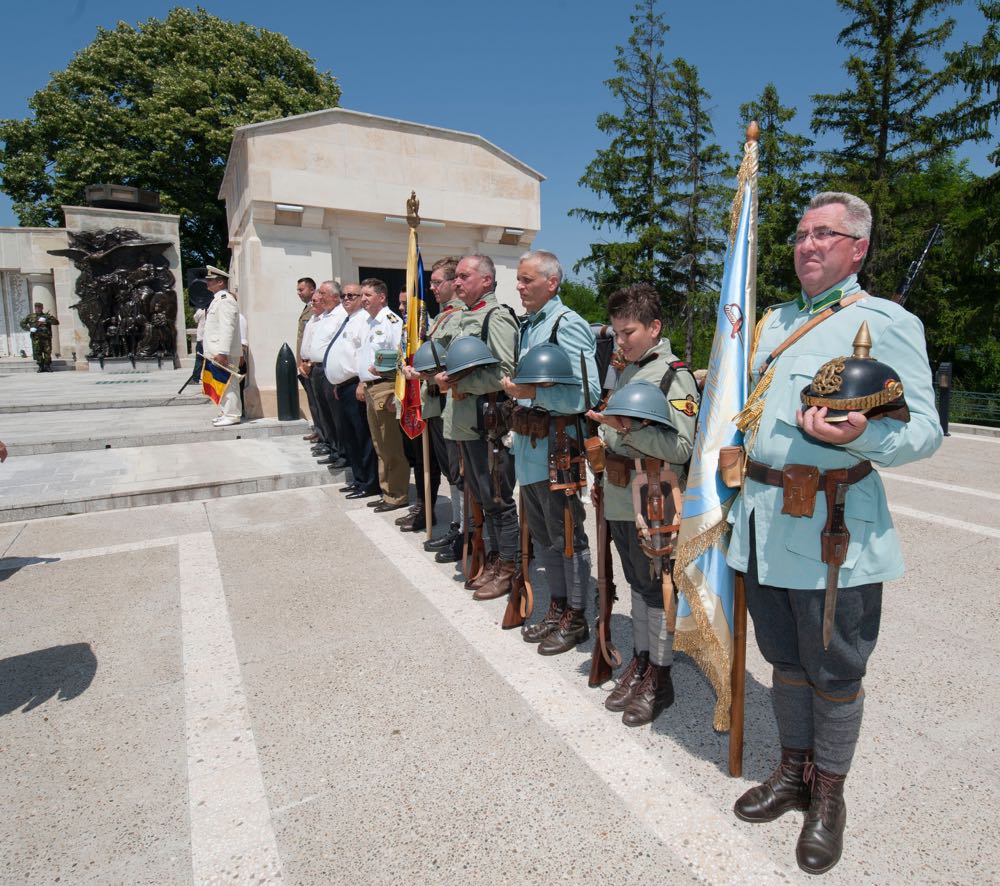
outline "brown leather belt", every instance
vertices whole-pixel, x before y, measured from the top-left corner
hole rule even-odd
[[[785,486],[785,470],[776,469],[749,459],[746,466],[746,476],[755,481],[763,484],[781,487]],[[873,468],[871,461],[864,460],[858,463],[844,472],[844,478],[838,481],[852,485],[865,477],[872,472]],[[845,469],[835,469],[840,471]]]
[[[872,472],[873,468],[870,461],[862,461],[847,469],[831,469],[821,473],[818,467],[800,464],[788,464],[779,470],[749,459],[746,466],[746,477],[760,483],[783,489],[782,513],[794,517],[813,517],[816,495],[821,488],[827,493],[838,484],[847,487],[859,481]]]

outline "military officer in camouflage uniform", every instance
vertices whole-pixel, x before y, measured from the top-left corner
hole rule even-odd
[[[35,303],[33,312],[26,316],[21,322],[21,328],[29,332],[31,337],[33,358],[38,365],[37,372],[51,372],[52,327],[60,324],[55,316],[45,311],[42,303]]]
[[[640,545],[632,487],[635,480],[634,459],[651,457],[659,460],[684,482],[687,462],[692,454],[699,395],[693,373],[673,354],[669,340],[662,338],[660,294],[649,284],[636,284],[616,291],[608,300],[608,310],[618,346],[627,365],[616,375],[615,391],[634,381],[645,381],[657,386],[666,396],[672,429],[661,425],[640,426],[637,420],[591,412],[589,416],[601,422],[601,433],[606,449],[602,488],[605,516],[631,592],[634,653],[604,705],[610,710],[621,713],[624,725],[637,726],[651,722],[674,701],[671,675],[674,625],[668,623],[661,579],[653,575],[649,558]]]

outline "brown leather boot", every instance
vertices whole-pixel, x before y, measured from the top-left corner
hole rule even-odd
[[[538,643],[558,628],[559,622],[566,607],[566,598],[553,598],[547,611],[541,622],[530,625],[526,625],[522,628],[521,635],[525,642],[532,643]]]
[[[617,686],[609,694],[604,703],[608,710],[616,712],[623,712],[633,697],[648,667],[649,651],[634,652],[634,654],[619,678]]]
[[[492,581],[494,573],[499,557],[499,552],[495,551],[491,551],[487,555],[483,568],[479,575],[465,582],[464,587],[468,590],[478,590]]]
[[[538,653],[542,655],[556,655],[569,651],[577,645],[587,640],[589,636],[589,630],[585,617],[584,610],[567,607],[563,613],[556,629],[546,636],[539,644]]]
[[[843,846],[843,836],[846,824],[846,806],[843,795],[845,776],[832,773],[816,768],[810,764],[805,777],[811,788],[811,798],[796,847],[796,860],[801,869],[812,874],[821,874],[835,866],[841,857]]]
[[[495,563],[491,580],[487,583],[480,586],[473,594],[473,599],[479,601],[492,600],[509,594],[512,588],[513,579],[517,568],[517,563],[512,560],[505,560],[498,557]]]
[[[810,790],[803,777],[806,766],[812,759],[812,749],[801,749],[781,748],[781,761],[765,782],[746,791],[735,803],[734,812],[738,818],[751,823],[763,823],[773,821],[789,810],[808,810],[810,803]]]
[[[670,666],[661,666],[650,664],[623,713],[622,722],[631,727],[644,725],[651,722],[674,702],[674,693],[670,671]]]

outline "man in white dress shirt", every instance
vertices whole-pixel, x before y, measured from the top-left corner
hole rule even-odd
[[[209,265],[206,270],[206,286],[213,295],[213,300],[206,310],[203,346],[205,354],[220,366],[236,372],[242,352],[239,321],[239,311],[235,297],[228,290],[229,276],[227,272]],[[220,400],[221,413],[213,422],[214,427],[223,427],[237,424],[241,422],[242,405],[238,381],[234,380],[227,387]]]

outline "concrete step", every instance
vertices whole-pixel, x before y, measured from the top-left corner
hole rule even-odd
[[[37,375],[38,365],[30,358],[16,358],[0,358],[0,376],[11,374],[31,373]],[[62,372],[75,370],[72,361],[62,359],[52,359],[51,367],[54,372]]]
[[[23,456],[12,455],[2,467],[2,494],[0,498],[0,523],[152,505],[339,483],[344,480],[344,470],[333,472],[315,463],[306,444],[297,435],[250,439],[237,439],[116,449],[106,449]]]
[[[146,370],[129,368],[98,373],[76,372],[13,375],[0,378],[0,414],[103,409],[131,409],[198,404],[208,402],[199,385],[194,382],[178,393],[190,375],[190,370]]]
[[[0,439],[4,440],[12,457],[83,451],[245,439],[257,439],[289,435],[299,438],[308,431],[308,422],[301,420],[284,422],[273,419],[258,419],[219,429],[213,428],[210,421],[218,414],[218,408],[205,397],[202,402],[191,405],[153,406],[145,408],[71,409],[26,412],[9,417],[0,424]]]

